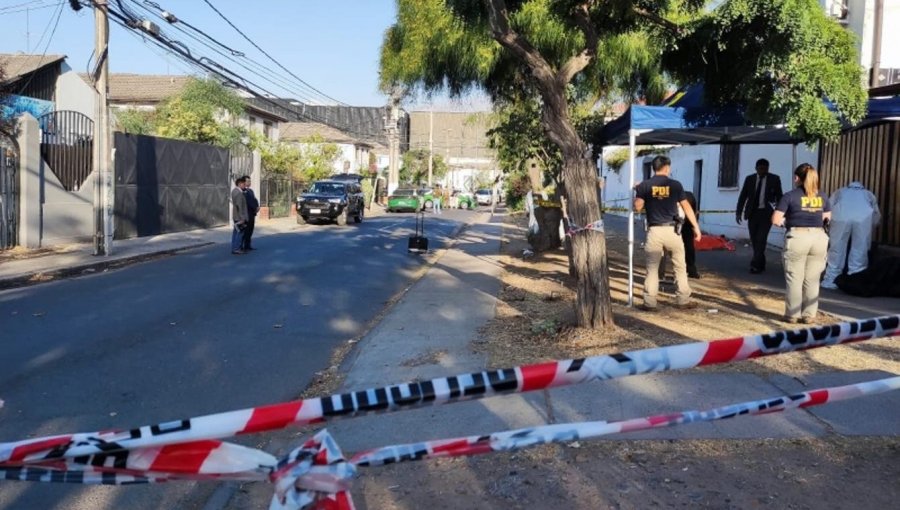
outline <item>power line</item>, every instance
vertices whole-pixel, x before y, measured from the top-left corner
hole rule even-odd
[[[369,133],[361,132],[342,126],[337,126],[330,123],[325,119],[318,118],[296,110],[270,98],[275,96],[262,87],[207,57],[196,58],[187,46],[180,42],[169,38],[162,30],[151,32],[147,30],[140,24],[140,20],[130,12],[120,13],[109,5],[108,10],[112,20],[124,28],[134,30],[139,30],[157,45],[170,52],[175,54],[194,66],[212,75],[217,76],[224,81],[240,88],[260,100],[273,106],[278,110],[288,111],[300,118],[304,118],[309,121],[321,123],[350,134],[357,135],[364,139],[372,139],[377,138]],[[257,89],[261,90],[264,94],[257,91]]]
[[[283,70],[320,95],[333,101],[339,105],[347,106],[347,104],[332,97],[317,89],[300,78],[284,66],[268,53],[260,47],[237,27],[208,0],[203,0],[207,5],[246,40],[258,50],[271,60]]]
[[[267,77],[270,82],[279,88],[308,102],[315,102],[315,100],[304,97],[303,93],[298,94],[296,89],[292,87],[289,80],[275,73],[270,69],[263,66],[246,57],[243,53],[234,50],[189,24],[182,23],[203,34],[208,41],[199,38],[192,33],[181,28],[178,22],[173,23],[165,14],[170,14],[174,19],[174,15],[154,2],[145,2],[161,10],[156,12],[139,4],[137,0],[131,0],[142,9],[161,20],[171,24],[174,29],[254,74]],[[221,51],[224,47],[228,51]],[[209,41],[215,45],[214,47]]]

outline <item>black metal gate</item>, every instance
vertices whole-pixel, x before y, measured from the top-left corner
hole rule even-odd
[[[17,245],[18,221],[19,212],[18,187],[19,183],[18,174],[18,158],[15,150],[0,141],[0,250],[8,249]]]
[[[41,148],[41,156],[46,164],[53,172],[67,191],[79,191],[89,176],[93,168],[93,151],[94,123],[88,116],[76,111],[54,111],[41,116],[38,120],[42,131]]]

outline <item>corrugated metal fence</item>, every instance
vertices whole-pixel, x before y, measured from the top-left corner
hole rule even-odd
[[[889,122],[844,133],[837,142],[822,144],[819,163],[822,189],[829,194],[853,181],[859,181],[876,195],[882,214],[882,222],[876,232],[873,240],[881,244],[892,246],[900,246],[900,153],[900,122]]]

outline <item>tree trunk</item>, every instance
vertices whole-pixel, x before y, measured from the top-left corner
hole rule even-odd
[[[605,233],[596,231],[582,231],[570,236],[573,264],[577,281],[576,316],[580,326],[594,328],[613,325],[613,318],[610,296],[608,262],[606,248]],[[584,153],[564,155],[564,170],[569,200],[567,206],[573,223],[572,228],[588,225],[600,219],[600,205],[597,198],[596,187],[595,166],[589,158],[584,157]]]

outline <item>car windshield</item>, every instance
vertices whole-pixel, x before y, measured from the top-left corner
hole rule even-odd
[[[415,196],[415,190],[411,189],[398,189],[394,191],[392,195],[395,196],[401,197],[402,196]]]
[[[481,190],[476,191],[476,194],[481,195],[490,195],[492,191],[483,189]]]
[[[344,185],[340,183],[322,182],[315,182],[308,191],[311,193],[315,193],[327,195],[339,195],[343,193],[344,189]]]

